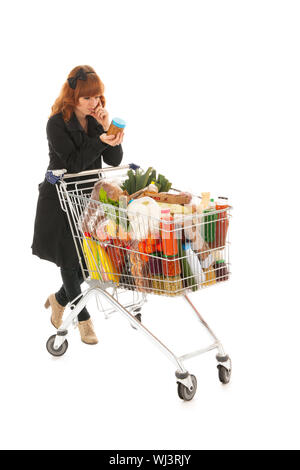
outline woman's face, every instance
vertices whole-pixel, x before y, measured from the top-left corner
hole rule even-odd
[[[91,114],[99,103],[102,108],[101,100],[100,102],[100,96],[96,96],[94,97],[80,97],[79,100],[78,105],[74,108],[78,111],[85,115],[85,116]]]

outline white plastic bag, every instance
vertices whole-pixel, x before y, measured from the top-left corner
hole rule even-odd
[[[132,238],[138,240],[147,239],[150,234],[152,238],[158,238],[159,236],[160,212],[160,208],[156,201],[149,197],[145,197],[132,201],[129,205],[127,211],[130,223],[131,229],[131,234]]]

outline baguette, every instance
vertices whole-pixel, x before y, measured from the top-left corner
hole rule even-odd
[[[137,198],[144,197],[150,197],[154,199],[155,201],[163,203],[174,204],[179,204],[183,205],[188,204],[190,203],[192,198],[191,194],[187,193],[172,194],[170,193],[157,193],[146,191]]]

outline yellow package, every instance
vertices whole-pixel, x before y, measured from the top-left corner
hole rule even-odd
[[[85,238],[83,241],[83,250],[87,264],[87,265],[91,279],[102,280],[103,280],[98,268],[98,258],[99,260],[98,251],[98,242],[94,241],[89,238]]]
[[[212,265],[207,268],[202,268],[205,275],[206,282],[202,283],[202,286],[208,285],[212,285],[212,284],[216,283],[215,269],[214,271],[213,265]]]
[[[116,275],[117,270],[108,254],[106,253],[105,249],[100,246],[100,243],[98,246],[98,253],[97,251],[98,259],[98,264],[104,281],[108,281],[110,280],[115,283],[119,283],[119,276]]]

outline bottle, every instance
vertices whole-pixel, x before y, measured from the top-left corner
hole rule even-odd
[[[216,209],[216,205],[214,199],[210,199],[209,205],[207,209],[202,212],[207,213],[211,213],[211,215],[207,216],[205,216],[203,220],[204,226],[204,239],[209,245],[209,247],[213,247],[215,241],[216,231],[216,221],[219,215],[215,213]]]
[[[164,255],[169,256],[173,256],[177,255],[178,251],[177,239],[175,237],[175,228],[174,219],[170,213],[170,209],[161,209],[161,220],[160,225],[162,244],[162,250]]]
[[[214,248],[224,247],[226,243],[226,240],[229,223],[229,220],[227,212],[225,209],[229,207],[228,202],[228,198],[223,197],[219,197],[217,202],[216,205],[216,210],[219,211],[223,211],[218,213],[218,217],[216,225],[216,235],[214,244]]]
[[[214,265],[215,273],[215,277],[217,282],[225,281],[229,279],[229,275],[226,264],[224,259],[220,260],[217,260]]]
[[[162,265],[163,273],[166,278],[168,277],[172,277],[177,276],[181,274],[181,270],[180,261],[177,257],[171,257],[164,255],[162,255],[163,259],[162,260]]]
[[[107,132],[107,135],[115,135],[115,136],[125,128],[126,124],[126,122],[122,119],[117,117],[112,119],[111,123]]]
[[[214,284],[216,283],[216,276],[214,268],[214,266],[212,265],[207,268],[202,268],[205,276],[205,282],[202,283],[203,286]]]
[[[200,213],[207,209],[209,205],[210,201],[210,192],[202,192],[201,195],[201,202],[199,207],[200,207],[199,213]]]

